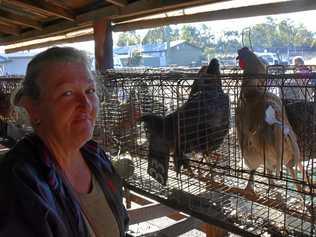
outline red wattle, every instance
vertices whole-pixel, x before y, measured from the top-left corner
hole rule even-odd
[[[241,59],[239,59],[239,65],[241,69],[244,69],[246,64],[245,65],[245,61]]]

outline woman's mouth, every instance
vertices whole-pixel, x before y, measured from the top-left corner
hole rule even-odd
[[[91,116],[90,116],[87,114],[81,114],[79,115],[74,118],[75,123],[76,122],[85,121],[89,120],[87,121],[90,121],[92,120]]]

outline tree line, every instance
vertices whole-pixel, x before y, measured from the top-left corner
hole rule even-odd
[[[271,17],[267,17],[263,23],[260,23],[243,30],[236,30],[224,31],[220,37],[215,37],[215,35],[210,27],[203,23],[198,26],[190,25],[183,25],[180,27],[165,26],[149,30],[143,38],[135,31],[126,32],[119,35],[117,46],[121,47],[126,45],[153,44],[168,42],[176,40],[183,40],[203,50],[203,55],[207,58],[213,57],[215,53],[225,55],[235,54],[237,50],[243,46],[251,47],[259,51],[265,50],[272,51],[279,49],[308,48],[316,48],[316,43],[315,32],[311,32],[302,24],[296,24],[289,19],[278,21]]]

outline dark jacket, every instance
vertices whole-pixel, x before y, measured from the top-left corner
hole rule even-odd
[[[37,135],[28,135],[6,154],[6,155],[0,162],[0,236],[33,236],[83,237],[87,237],[87,230],[78,202],[60,176],[55,162],[51,159],[51,155],[47,148]],[[96,177],[101,186],[120,228],[121,236],[125,236],[125,230],[127,229],[128,221],[127,213],[122,203],[122,184],[111,163],[104,151],[93,141],[89,141],[80,149],[92,172]]]

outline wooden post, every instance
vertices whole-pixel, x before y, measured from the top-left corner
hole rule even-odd
[[[131,208],[131,196],[130,191],[126,185],[123,185],[124,190],[124,194],[126,202],[126,208],[129,209]]]
[[[95,20],[93,23],[94,34],[95,46],[95,66],[96,71],[101,72],[107,69],[113,68],[113,41],[112,36],[111,21],[105,18],[100,18],[102,19]]]
[[[205,232],[207,237],[223,237],[225,236],[227,232],[220,228],[214,225],[207,224],[203,224],[202,227],[203,231]]]

